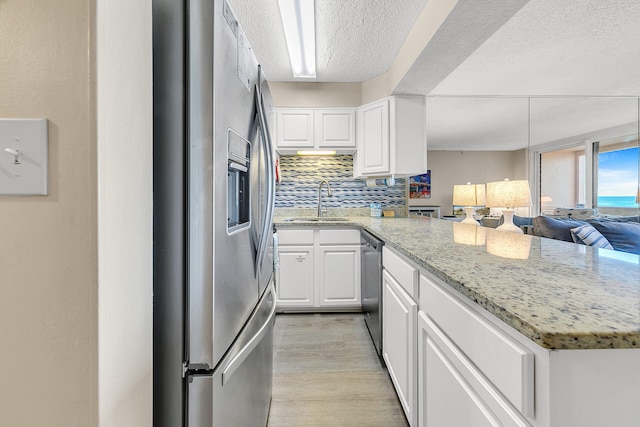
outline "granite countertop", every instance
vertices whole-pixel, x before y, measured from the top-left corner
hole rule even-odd
[[[640,256],[526,235],[516,235],[487,228],[424,217],[414,218],[385,218],[349,217],[345,221],[327,222],[288,222],[283,218],[276,218],[275,223],[278,227],[318,226],[329,227],[359,226],[379,237],[389,246],[395,249],[542,347],[554,349],[640,348]]]

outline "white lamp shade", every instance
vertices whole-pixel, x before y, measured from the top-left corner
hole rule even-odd
[[[454,185],[453,196],[453,205],[458,206],[485,206],[486,202],[485,184],[471,184],[469,183],[465,185]]]
[[[516,180],[512,181],[504,180],[506,181],[491,182],[487,183],[486,205],[490,207],[505,207],[509,208],[520,207],[526,207],[531,206],[531,198],[528,180]]]

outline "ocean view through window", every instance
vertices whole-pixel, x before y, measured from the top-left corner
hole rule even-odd
[[[603,141],[598,144],[597,167],[596,171],[597,179],[597,206],[601,208],[611,207],[618,208],[637,208],[636,198],[639,182],[638,170],[639,166],[639,151],[637,141],[630,141],[626,144],[633,144],[633,147],[627,147],[618,140],[611,143]]]

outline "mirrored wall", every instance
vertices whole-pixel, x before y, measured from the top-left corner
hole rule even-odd
[[[639,134],[640,99],[635,97],[468,97],[427,97],[427,134],[429,151],[436,153],[446,152],[473,153],[477,159],[475,166],[467,164],[455,172],[456,185],[470,181],[512,179],[529,179],[532,201],[528,216],[542,214],[553,215],[565,209],[593,209],[594,215],[639,216],[640,212],[638,201],[640,185],[640,153]],[[503,156],[509,152],[523,154],[512,156],[511,165],[512,171],[482,160],[481,153]],[[435,155],[429,158],[430,169],[439,158]],[[432,178],[437,190],[437,175]]]

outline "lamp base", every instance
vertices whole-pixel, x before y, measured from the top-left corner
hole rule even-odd
[[[474,219],[473,216],[475,210],[474,207],[464,207],[466,216],[464,220],[461,221],[461,223],[479,225],[479,222]]]
[[[521,228],[515,225],[513,222],[514,209],[502,209],[502,213],[504,217],[504,221],[502,225],[496,228],[496,230],[517,233],[524,234]]]

